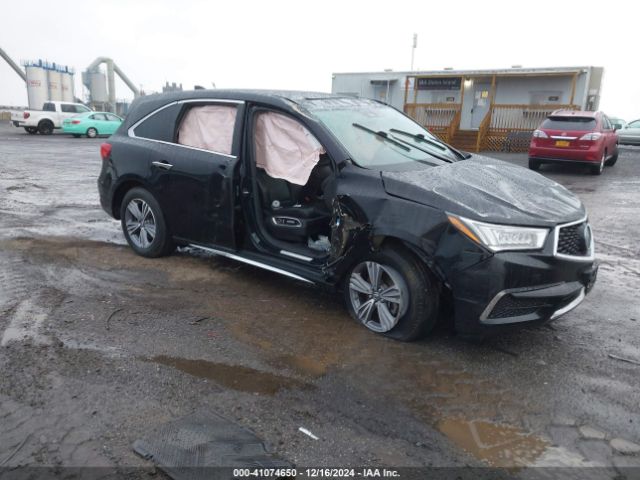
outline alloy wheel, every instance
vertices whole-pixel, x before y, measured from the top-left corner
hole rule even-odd
[[[93,128],[89,128],[87,131],[87,136],[90,138],[95,138],[97,135],[97,130]]]
[[[156,236],[156,221],[152,210],[148,204],[143,200],[138,198],[134,198],[128,204],[125,213],[125,223],[130,240],[139,248],[144,249],[148,248],[153,242]]]
[[[366,261],[359,264],[353,269],[349,281],[349,297],[354,311],[358,320],[369,329],[378,333],[383,333],[392,330],[406,312],[409,302],[409,291],[405,281],[399,273],[390,267],[371,261]]]

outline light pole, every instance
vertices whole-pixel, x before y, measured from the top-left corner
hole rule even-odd
[[[415,50],[417,46],[417,33],[414,33],[413,36],[412,50],[411,61],[411,66],[410,71],[413,71],[414,69],[414,62]]]

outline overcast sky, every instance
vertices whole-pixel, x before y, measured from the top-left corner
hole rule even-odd
[[[401,1],[276,1],[228,1],[164,0],[77,2],[31,0],[2,2],[1,10],[0,45],[16,61],[41,58],[75,67],[79,73],[98,56],[111,56],[132,81],[148,91],[160,90],[165,81],[182,83],[186,89],[198,84],[209,87],[213,81],[218,88],[247,87],[330,91],[332,72],[358,71],[409,70],[412,35],[418,33],[415,67],[423,70],[497,68],[518,64],[527,67],[578,66],[605,66],[601,108],[611,115],[631,119],[640,118],[640,72],[638,30],[640,23],[640,4],[637,0],[600,2],[564,0],[508,1]],[[0,60],[0,104],[27,105],[26,86],[4,61]],[[122,82],[117,82],[117,98],[132,97]],[[76,75],[76,93],[82,92],[80,75]]]

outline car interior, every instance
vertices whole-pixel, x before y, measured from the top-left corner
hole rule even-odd
[[[259,194],[256,199],[258,204],[258,220],[271,238],[268,239],[279,248],[314,258],[325,257],[330,247],[331,199],[326,196],[329,186],[334,177],[332,163],[327,153],[305,128],[295,120],[273,112],[257,113],[254,132],[255,185]],[[274,122],[266,124],[266,128],[260,128],[261,117],[270,115],[281,117]],[[297,169],[304,164],[303,171],[290,172]]]

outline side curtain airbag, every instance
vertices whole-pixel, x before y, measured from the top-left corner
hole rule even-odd
[[[226,154],[231,154],[233,135],[236,117],[237,108],[233,106],[213,105],[197,106],[190,109],[186,114],[180,126],[178,135],[178,142],[183,145],[189,146]]]

